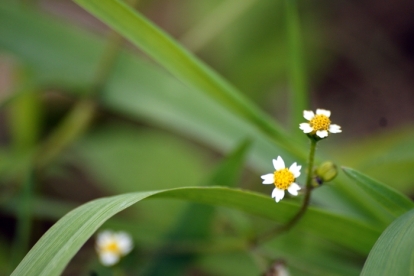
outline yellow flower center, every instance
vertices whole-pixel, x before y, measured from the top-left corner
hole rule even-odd
[[[118,243],[114,242],[109,242],[107,245],[102,248],[103,251],[107,251],[117,254],[119,254],[121,250],[120,249]]]
[[[295,179],[293,173],[291,172],[286,168],[279,170],[274,172],[274,185],[279,189],[284,190],[288,189]]]
[[[316,115],[311,119],[309,123],[315,132],[317,131],[324,130],[328,130],[331,122],[329,118],[329,117],[326,116],[321,114],[317,114],[319,115]]]

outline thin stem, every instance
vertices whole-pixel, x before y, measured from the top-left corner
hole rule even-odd
[[[308,167],[306,183],[306,188],[307,190],[311,190],[312,188],[312,183],[313,169],[314,159],[316,148],[317,140],[313,139],[315,138],[310,138],[311,141],[310,150],[308,161]]]
[[[28,171],[23,182],[22,189],[19,196],[18,202],[19,208],[17,208],[17,217],[16,234],[14,238],[11,257],[11,265],[13,269],[22,259],[27,252],[29,248],[29,242],[32,225],[33,192],[33,188],[34,176],[33,171]]]
[[[311,193],[313,188],[312,183],[313,169],[314,159],[316,148],[317,140],[310,138],[311,142],[309,155],[308,160],[308,166],[307,177],[306,181],[304,198],[301,206],[297,213],[283,226],[279,226],[255,238],[251,243],[253,248],[262,243],[266,241],[291,229],[303,216],[306,212],[310,202]]]
[[[96,112],[96,104],[91,100],[84,99],[75,104],[75,105],[69,113],[63,120],[63,121],[48,138],[48,139],[40,148],[35,157],[36,168],[41,169],[45,167],[50,163],[65,149],[88,128]]]

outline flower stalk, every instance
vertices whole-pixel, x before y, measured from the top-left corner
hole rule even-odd
[[[306,182],[304,192],[304,198],[298,212],[284,225],[273,229],[254,239],[251,244],[253,248],[259,244],[273,237],[289,230],[300,220],[305,213],[310,203],[311,193],[314,188],[319,186],[313,184],[314,174],[314,161],[317,142],[327,137],[331,133],[342,133],[341,126],[331,123],[330,117],[331,113],[329,110],[321,109],[317,109],[316,114],[312,111],[305,110],[303,113],[304,118],[308,120],[308,123],[300,123],[299,128],[310,138],[310,149],[308,159],[308,164]],[[272,174],[261,175],[264,184],[274,184],[276,187],[272,195],[278,203],[284,196],[284,190],[288,190],[293,195],[297,195],[297,191],[301,188],[293,181],[300,175],[299,171],[301,167],[293,163],[289,170],[290,172],[281,171],[281,169],[286,170],[282,159],[279,155],[277,160],[273,160],[274,166],[276,171]],[[316,173],[324,175],[316,175],[323,181],[331,181],[336,175],[336,170],[334,165],[329,162],[325,162],[323,170],[321,167]],[[292,174],[288,178],[287,174]]]
[[[299,210],[285,225],[276,227],[256,238],[251,242],[253,248],[260,244],[291,229],[302,217],[305,214],[310,202],[311,194],[313,188],[312,183],[313,167],[317,141],[316,139],[310,139],[311,142],[309,155],[308,160],[308,166],[306,182],[304,198],[301,206]]]

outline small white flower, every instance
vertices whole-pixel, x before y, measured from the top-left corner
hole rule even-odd
[[[324,138],[328,136],[329,133],[338,133],[342,132],[341,127],[335,124],[331,124],[331,122],[329,118],[331,114],[330,110],[316,109],[316,116],[313,111],[309,111],[305,110],[303,113],[304,118],[310,122],[308,123],[300,123],[299,127],[304,133],[315,134],[320,138]]]
[[[107,266],[111,266],[120,261],[120,257],[124,256],[130,252],[133,247],[133,243],[132,239],[130,235],[124,232],[114,232],[108,230],[101,232],[97,235],[96,243],[96,250],[98,254],[100,260],[103,265]]]
[[[290,275],[285,262],[282,260],[275,260],[265,275],[268,276],[272,275],[273,276],[288,276]]]
[[[294,182],[296,178],[300,176],[300,171],[301,167],[294,163],[287,169],[282,158],[278,155],[277,159],[273,159],[273,165],[276,172],[260,176],[263,180],[262,184],[274,184],[275,187],[272,193],[272,198],[275,198],[275,201],[278,202],[283,199],[285,194],[285,190],[288,190],[289,193],[296,196],[301,188],[298,184]]]

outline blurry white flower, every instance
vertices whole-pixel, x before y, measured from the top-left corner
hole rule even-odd
[[[295,196],[298,194],[298,190],[300,190],[300,186],[294,182],[296,178],[300,176],[300,171],[301,167],[294,163],[287,169],[282,158],[278,155],[277,159],[273,159],[273,165],[276,172],[260,176],[263,180],[262,184],[274,184],[275,187],[272,193],[272,198],[275,198],[275,201],[278,202],[283,199],[285,194],[285,190],[288,190],[289,193]]]
[[[305,119],[309,120],[309,123],[300,123],[299,127],[304,133],[308,133],[314,135],[316,134],[319,138],[323,138],[327,137],[329,133],[338,133],[342,132],[341,127],[335,124],[331,124],[331,122],[329,118],[331,114],[330,110],[316,109],[316,116],[313,111],[309,111],[305,110],[303,114]]]
[[[120,261],[120,257],[124,256],[130,252],[133,247],[133,243],[132,239],[130,235],[124,232],[114,232],[107,230],[101,232],[97,235],[96,244],[96,250],[98,254],[100,260],[103,265],[107,266],[111,266]]]
[[[266,276],[288,276],[290,275],[288,270],[286,266],[286,263],[282,260],[276,260],[271,266],[268,271],[263,275]]]

